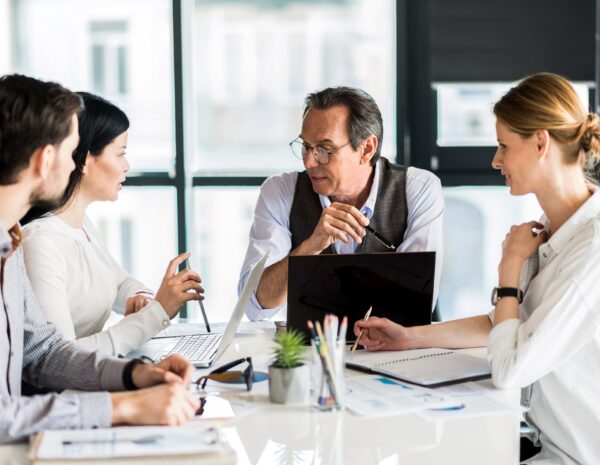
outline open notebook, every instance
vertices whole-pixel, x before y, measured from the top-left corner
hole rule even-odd
[[[387,352],[369,352],[363,351],[346,354],[346,364],[348,368],[364,372],[381,374],[386,376],[422,386],[434,387],[462,382],[489,378],[491,374],[490,367],[485,360],[466,354],[446,349],[432,348],[427,349]]]

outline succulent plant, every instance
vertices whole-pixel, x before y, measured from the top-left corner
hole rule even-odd
[[[272,365],[277,368],[292,368],[300,366],[304,364],[304,358],[305,348],[304,343],[305,337],[301,332],[291,329],[284,332],[277,333],[275,337],[276,348],[274,354],[276,358]]]

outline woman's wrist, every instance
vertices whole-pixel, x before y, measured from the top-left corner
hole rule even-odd
[[[396,339],[393,350],[406,350],[419,348],[417,341],[418,340],[419,326],[409,327],[402,326],[401,332]]]
[[[512,287],[516,288],[519,286],[520,274],[522,266],[524,262],[519,259],[503,259],[500,263],[498,270],[499,274],[499,278],[498,282],[500,287]]]

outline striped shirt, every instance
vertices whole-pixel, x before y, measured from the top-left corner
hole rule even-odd
[[[21,395],[21,385],[22,381],[39,388],[48,388],[54,391],[60,391],[68,388],[86,391],[104,391],[123,390],[122,371],[127,362],[108,357],[96,352],[88,352],[78,349],[68,341],[64,341],[53,325],[45,321],[26,274],[20,244],[20,231],[17,225],[9,231],[0,225],[0,443],[17,442],[41,430],[107,427],[111,425],[112,407],[110,395],[106,392],[89,392],[60,395],[56,393],[26,397]]]

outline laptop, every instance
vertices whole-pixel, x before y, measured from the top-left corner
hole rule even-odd
[[[194,335],[171,337],[162,337],[154,338],[139,349],[129,354],[128,357],[141,355],[145,355],[157,361],[165,358],[173,354],[180,354],[192,363],[195,367],[202,368],[210,367],[225,351],[233,339],[239,327],[241,320],[253,294],[258,286],[268,255],[264,255],[254,267],[250,273],[224,333],[205,333]]]
[[[288,274],[287,327],[300,331],[306,335],[306,341],[310,341],[310,335],[307,329],[307,320],[323,322],[325,314],[333,314],[339,317],[348,316],[347,340],[355,339],[353,328],[356,321],[362,319],[369,307],[373,307],[371,315],[389,319],[405,326],[425,325],[431,323],[435,271],[435,252],[415,252],[397,253],[386,253],[302,256],[289,256]]]

